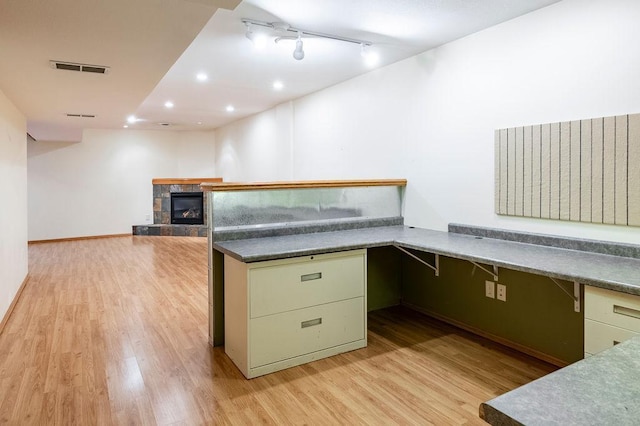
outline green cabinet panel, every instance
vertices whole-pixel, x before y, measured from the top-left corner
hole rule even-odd
[[[388,247],[370,248],[367,251],[367,310],[370,311],[392,306],[399,305],[401,298],[401,261],[402,253],[394,247],[386,246]]]
[[[492,281],[493,277],[466,261],[444,257],[440,257],[440,276],[435,278],[434,271],[405,255],[402,259],[402,302],[491,334],[542,353],[568,363],[574,362],[583,358],[583,313],[574,311],[573,301],[547,277],[500,268],[498,283],[506,285],[507,302],[485,297],[485,281]],[[434,255],[415,253],[432,264]],[[573,282],[558,281],[573,293]]]

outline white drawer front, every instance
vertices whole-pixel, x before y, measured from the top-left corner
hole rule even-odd
[[[609,290],[587,286],[585,288],[585,318],[591,319],[640,333],[640,296],[636,296]]]
[[[364,296],[366,267],[365,253],[361,251],[355,255],[326,257],[322,256],[312,256],[294,260],[289,263],[252,267],[249,271],[249,282],[251,298],[250,315],[252,319],[259,317],[356,297]]]
[[[585,353],[595,354],[611,347],[621,342],[629,339],[639,334],[628,330],[599,322],[585,319],[585,330],[584,349]]]
[[[250,367],[253,368],[351,342],[365,339],[365,310],[363,297],[356,298],[289,312],[257,318],[250,321]]]

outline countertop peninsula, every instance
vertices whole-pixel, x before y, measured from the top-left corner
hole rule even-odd
[[[525,243],[398,225],[360,228],[329,232],[321,232],[221,241],[213,240],[213,247],[221,252],[246,263],[370,247],[394,246],[521,271],[637,295],[640,295],[640,259]]]

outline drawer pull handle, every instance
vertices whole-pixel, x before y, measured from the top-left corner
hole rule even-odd
[[[320,272],[316,272],[318,273],[313,273],[302,275],[301,276],[301,282],[309,281],[314,280],[321,279],[322,277],[322,273]]]
[[[640,311],[639,311],[635,309],[624,307],[625,306],[614,305],[613,307],[613,311],[614,313],[639,319],[640,319]]]
[[[301,328],[306,328],[322,324],[322,317],[318,318],[301,322]]]

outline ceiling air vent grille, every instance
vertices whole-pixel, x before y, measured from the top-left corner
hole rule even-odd
[[[66,116],[69,117],[88,118],[95,118],[96,116],[92,114],[81,114],[67,113]]]
[[[105,66],[83,64],[59,61],[54,61],[50,61],[50,66],[55,69],[64,70],[92,73],[101,74],[105,74],[109,73],[110,68]]]

